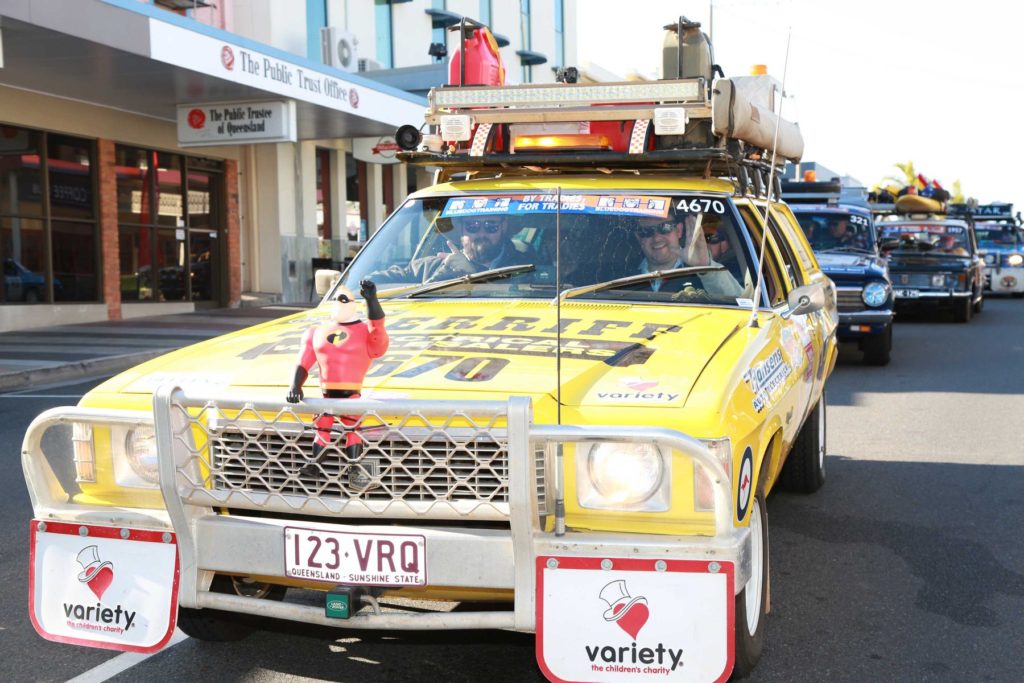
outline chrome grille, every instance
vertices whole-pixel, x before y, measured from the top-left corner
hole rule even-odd
[[[290,434],[234,425],[211,435],[211,471],[214,488],[310,496],[332,496],[382,501],[399,500],[423,502],[454,500],[504,502],[508,501],[508,460],[506,444],[498,441],[500,434],[448,434],[446,438],[431,437],[430,433],[408,430],[399,435],[387,431],[374,435],[367,431],[361,432],[364,444],[345,447],[338,439],[314,455],[314,432],[310,429]]]
[[[211,402],[197,410],[177,410],[178,429],[175,434],[180,491],[187,502],[231,508],[288,510],[353,517],[507,520],[509,516],[510,477],[509,442],[503,414],[471,415],[459,410],[433,419],[420,413],[386,415],[374,410],[361,414],[337,416],[320,426],[323,446],[317,444],[317,417],[287,406],[276,414],[257,411],[253,406],[228,414]],[[534,451],[536,462],[533,484],[540,514],[547,514],[545,448],[539,444]]]
[[[857,287],[845,288],[837,288],[837,307],[840,312],[852,312],[865,310],[866,307],[862,298],[862,288]]]
[[[931,286],[932,273],[897,273],[892,275],[892,279],[893,287],[899,288],[902,287],[918,287],[925,288]]]

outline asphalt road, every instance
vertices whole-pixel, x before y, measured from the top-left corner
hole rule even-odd
[[[1024,647],[1024,396],[1024,301],[988,300],[985,312],[968,325],[903,320],[897,325],[892,364],[886,368],[862,367],[857,354],[845,352],[829,386],[828,483],[811,497],[776,493],[769,501],[772,585],[767,649],[752,681],[1020,681],[1019,655]],[[535,667],[532,637],[509,633],[447,632],[383,635],[274,623],[271,630],[235,644],[202,643],[189,639],[127,668],[109,681],[149,681],[169,679],[224,681],[541,681]],[[32,417],[47,407],[73,403],[90,383],[28,390],[16,396],[0,396],[0,456],[6,464],[0,494],[0,681],[63,681],[85,673],[83,680],[109,680],[100,665],[123,668],[141,657],[49,643],[36,636],[26,614],[27,525],[31,511],[17,459],[22,435]]]

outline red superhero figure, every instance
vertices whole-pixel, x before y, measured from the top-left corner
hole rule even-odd
[[[369,323],[359,320],[356,299],[347,287],[339,286],[334,294],[331,322],[308,328],[301,339],[299,359],[287,397],[287,402],[296,403],[304,399],[302,388],[313,365],[318,366],[321,391],[325,398],[359,398],[364,377],[373,359],[381,357],[388,350],[389,340],[383,321],[385,316],[376,294],[376,285],[369,279],[360,282],[360,292],[366,302]],[[315,419],[317,432],[314,443],[314,457],[318,457],[323,449],[330,445],[335,416],[325,413]],[[345,446],[357,446],[362,443],[357,434],[350,432],[346,435]],[[346,416],[337,416],[338,420],[347,428],[351,428],[357,419]]]

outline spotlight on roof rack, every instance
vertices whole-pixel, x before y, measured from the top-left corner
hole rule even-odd
[[[408,151],[412,151],[416,150],[422,140],[422,136],[419,130],[414,126],[406,124],[398,128],[395,134],[395,139],[398,146],[403,150]]]

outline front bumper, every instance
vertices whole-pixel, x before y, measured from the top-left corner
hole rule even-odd
[[[382,506],[331,505],[320,497],[217,490],[215,469],[193,435],[198,425],[203,430],[212,412],[227,421],[299,410],[287,404],[190,395],[169,386],[154,395],[154,413],[71,408],[49,410],[33,422],[23,444],[23,465],[36,519],[86,522],[131,528],[174,531],[181,563],[177,600],[181,607],[214,609],[349,628],[384,629],[513,629],[530,633],[536,629],[536,557],[571,556],[608,559],[636,557],[730,563],[735,567],[735,591],[741,590],[751,573],[749,529],[735,526],[731,483],[723,467],[701,442],[673,430],[655,428],[534,425],[529,398],[513,397],[507,402],[345,400],[345,414],[404,416],[398,423],[423,415],[462,416],[490,429],[501,423],[508,454],[507,505],[486,504],[487,524],[452,524],[453,519],[473,520],[474,510],[443,504],[421,507],[397,500]],[[414,534],[424,536],[427,588],[512,591],[513,609],[470,612],[383,612],[375,607],[345,620],[326,618],[323,607],[212,592],[214,574],[237,574],[285,584],[285,526],[364,534]],[[550,446],[584,441],[629,441],[655,443],[677,456],[700,464],[712,482],[714,498],[714,535],[705,536],[569,531],[558,534],[551,530],[565,527],[557,502],[565,488],[561,457],[544,460],[550,483],[542,489],[537,485],[538,453]],[[51,425],[83,422],[102,426],[113,422],[155,425],[163,508],[146,509],[74,503],[41,447],[44,433]],[[309,400],[302,407],[303,412],[337,412],[337,401]],[[541,512],[554,509],[554,525]],[[505,523],[493,522],[495,511],[505,516]]]
[[[837,329],[837,334],[840,339],[857,339],[884,334],[892,323],[894,315],[893,310],[867,310],[857,311],[839,312],[839,325]]]
[[[1011,267],[985,266],[985,289],[998,294],[1011,294],[1024,293],[1024,267]]]

